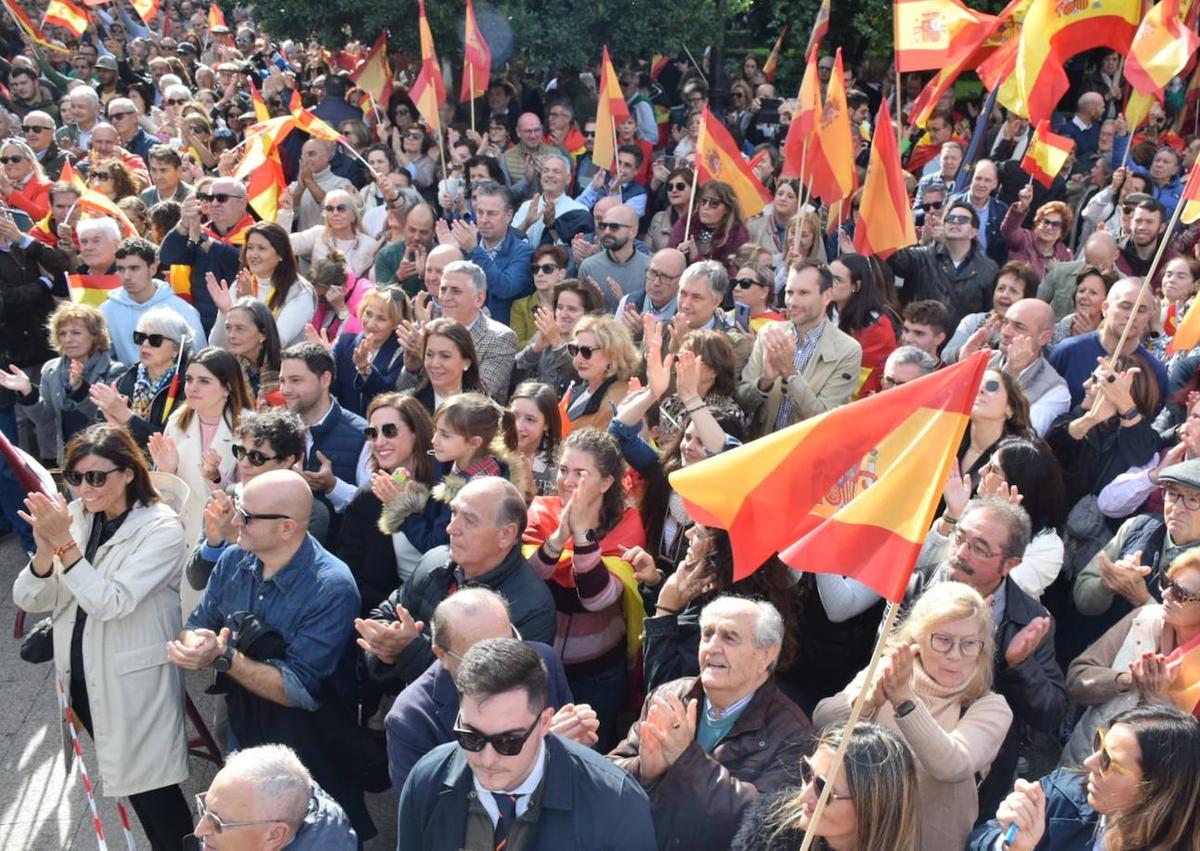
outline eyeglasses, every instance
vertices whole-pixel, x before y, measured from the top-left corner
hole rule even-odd
[[[646,275],[647,280],[667,281],[668,282],[676,280],[682,276],[680,275],[670,275],[652,267],[647,270]]]
[[[951,535],[952,546],[956,549],[965,543],[968,550],[972,555],[982,559],[991,559],[996,557],[997,553],[993,552],[989,547],[982,543],[977,539],[969,539],[960,528],[956,528]]]
[[[819,797],[823,794],[828,782],[825,777],[816,773],[808,757],[801,757],[800,764],[800,774],[803,785],[813,784],[814,792]],[[828,800],[832,802],[838,800],[851,800],[851,795],[841,795],[835,792],[831,788]]]
[[[7,157],[0,157],[0,163],[5,164],[15,164],[23,162],[24,158],[20,156],[11,156]]]
[[[32,133],[51,132],[54,128],[39,126],[23,125],[21,129],[26,134]]]
[[[510,732],[490,735],[462,726],[461,715],[456,720],[453,730],[459,745],[465,750],[474,753],[482,751],[489,743],[499,755],[510,757],[520,753],[526,742],[540,724],[540,717],[524,732]]]
[[[232,444],[231,451],[236,461],[240,461],[244,459],[249,461],[252,466],[260,467],[269,461],[277,460],[279,456],[269,456],[256,449],[248,449],[239,444]]]
[[[740,289],[748,289],[756,285],[763,285],[761,282],[753,278],[737,278],[734,282]]]
[[[1189,592],[1177,583],[1170,580],[1165,574],[1160,576],[1159,581],[1159,587],[1161,592],[1164,597],[1169,594],[1179,603],[1191,603],[1200,602],[1200,593]]]
[[[241,499],[234,499],[234,507],[236,512],[242,521],[243,525],[247,525],[254,520],[276,520],[291,519],[289,515],[270,513],[257,514],[246,511],[240,500]]]
[[[129,111],[125,112],[115,113],[108,116],[110,121],[124,118],[130,116],[137,114],[135,111]]]
[[[604,231],[617,231],[629,226],[620,223],[612,222],[597,222],[597,228]]]
[[[246,195],[237,195],[226,193],[216,193],[210,194],[197,192],[196,196],[199,201],[203,203],[209,203],[214,202],[221,203],[225,203],[232,199],[244,199]]]
[[[688,189],[688,185],[683,182],[673,182],[667,185],[668,190],[673,191],[685,191]]]
[[[268,819],[238,822],[226,822],[206,807],[206,792],[195,795],[196,808],[199,817],[198,821],[202,821],[207,818],[212,825],[215,833],[219,836],[226,829],[283,822],[283,819]]]
[[[183,105],[189,101],[186,99],[167,99],[166,104],[170,106],[174,106]]]
[[[969,224],[971,221],[971,216],[960,214],[953,214],[951,215],[947,215],[944,220],[946,224]]]
[[[708,197],[698,199],[699,206],[707,208],[718,208],[723,206],[723,202],[719,199]]]
[[[1200,495],[1193,495],[1187,494],[1173,488],[1163,488],[1163,494],[1164,502],[1182,502],[1186,509],[1192,511],[1200,510]]]
[[[340,213],[347,212],[350,208],[348,204],[341,203],[339,204],[324,205],[324,212],[329,213]]]
[[[886,373],[882,376],[881,383],[885,388],[894,388],[900,386],[908,382],[898,379]]]
[[[73,470],[64,471],[63,476],[66,482],[73,487],[77,487],[86,481],[89,486],[98,488],[105,486],[108,476],[125,468],[115,467],[106,471],[91,470],[84,472]]]
[[[967,658],[977,658],[981,653],[984,646],[984,641],[976,638],[961,638],[956,641],[954,637],[941,633],[931,633],[929,640],[930,646],[936,652],[943,655],[949,654],[956,645],[961,655]]]
[[[926,211],[931,210],[938,210],[942,209],[944,205],[944,201],[926,201],[921,204],[921,209]]]
[[[1108,728],[1099,727],[1094,731],[1092,744],[1093,752],[1100,754],[1100,770],[1102,774],[1107,774],[1110,769],[1126,775],[1134,775],[1134,771],[1115,760],[1108,749],[1106,741]]]
[[[546,263],[542,264],[533,264],[532,269],[533,273],[552,274],[560,270],[559,266],[553,263]]]
[[[408,140],[422,141],[425,137],[423,133],[404,133],[404,138]]]
[[[590,137],[594,138],[596,135],[596,130],[586,130],[586,128],[583,132],[583,137]]]
[[[148,343],[153,348],[160,348],[166,341],[176,342],[172,337],[159,333],[146,333],[135,331],[131,334],[136,346],[140,346],[144,343]]]
[[[392,423],[386,423],[378,428],[372,426],[364,427],[363,432],[364,438],[369,442],[374,442],[381,436],[386,439],[393,439],[397,437],[399,433],[399,428],[398,424]]]
[[[580,346],[570,342],[567,346],[568,354],[573,358],[578,355],[582,356],[585,360],[589,360],[594,353],[601,351],[600,347]]]
[[[1060,229],[1064,221],[1058,220],[1043,219],[1037,222],[1037,226],[1041,227],[1044,226],[1056,229]]]
[[[112,174],[109,172],[104,172],[99,171],[91,173],[90,177],[90,181],[103,181],[112,179]]]

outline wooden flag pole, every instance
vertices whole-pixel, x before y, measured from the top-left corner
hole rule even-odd
[[[474,67],[472,63],[468,62],[469,89],[470,103],[469,107],[471,128],[472,133],[476,134],[476,118],[475,113],[476,107],[475,100],[476,98],[474,84],[474,75],[473,71]]]
[[[708,81],[701,66],[695,59],[686,44],[683,44],[682,47],[691,62],[696,69],[705,85],[708,86]]]
[[[700,152],[703,146],[705,131],[705,122],[702,116],[702,121],[700,130],[697,141],[693,178],[689,200],[685,225],[684,241],[688,240],[690,236],[690,225],[697,193],[700,164]],[[614,160],[615,158],[615,148],[614,150]]]
[[[873,690],[876,669],[885,644],[891,633],[900,608],[896,602],[889,601],[885,614],[884,622],[865,673],[863,685],[853,704],[840,741],[829,770],[826,775],[824,787],[819,797],[799,851],[808,851],[817,835],[815,830],[823,814],[844,759],[854,729],[863,711],[868,694]]]
[[[895,116],[898,154],[903,158],[903,143],[902,139],[904,114],[902,101],[903,95],[901,75],[897,61],[895,74],[896,80],[896,111]]]

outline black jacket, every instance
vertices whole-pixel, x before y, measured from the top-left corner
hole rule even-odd
[[[186,356],[180,365],[178,372],[180,379],[176,399],[173,405],[167,408],[170,386],[168,382],[155,396],[146,417],[134,416],[126,425],[137,443],[143,448],[147,447],[151,434],[162,432],[171,413],[177,410],[186,399],[185,383],[181,377],[186,373],[188,360]],[[134,363],[116,381],[117,389],[120,394],[132,401],[139,365]]]
[[[67,297],[66,279],[67,261],[63,253],[31,239],[27,245],[11,244],[7,250],[0,251],[0,353],[8,362],[21,367],[38,367],[53,355],[47,336],[46,321],[55,308],[55,295]]]
[[[397,562],[391,537],[381,532],[378,524],[383,505],[367,485],[359,490],[346,508],[333,552],[349,566],[358,586],[362,601],[361,617],[365,617],[385,600],[398,584]]]

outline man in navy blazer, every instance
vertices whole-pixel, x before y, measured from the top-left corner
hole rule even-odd
[[[479,641],[462,659],[456,675],[461,705],[453,731],[457,741],[439,746],[416,763],[400,795],[397,848],[406,851],[480,851],[504,847],[529,851],[649,851],[657,848],[647,795],[634,777],[583,746],[551,732],[553,710],[547,703],[547,671],[537,651],[520,640],[502,638]]]
[[[473,587],[460,590],[440,603],[431,618],[432,650],[437,659],[425,672],[398,695],[386,717],[389,773],[398,796],[416,761],[438,746],[454,740],[453,728],[460,704],[455,678],[461,660],[472,646],[484,639],[517,636],[511,623],[508,605],[501,595],[489,588]],[[550,730],[590,746],[597,741],[598,718],[587,704],[574,705],[561,660],[553,648],[540,642],[527,642],[541,657],[548,675],[548,703],[556,712]]]

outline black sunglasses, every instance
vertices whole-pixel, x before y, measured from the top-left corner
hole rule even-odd
[[[819,797],[823,794],[828,782],[825,777],[821,775],[817,775],[808,757],[801,757],[800,764],[800,772],[803,785],[813,784],[815,793]],[[839,795],[831,789],[828,801],[835,801],[841,799],[850,799],[850,796]]]
[[[94,181],[97,180],[108,180],[112,179],[112,174],[109,172],[96,171],[90,175],[90,179]]]
[[[327,213],[335,213],[333,212],[342,213],[348,211],[350,208],[348,204],[341,203],[337,204],[324,205],[323,210]]]
[[[133,111],[127,111],[108,115],[110,120],[115,120],[134,115],[137,113]]]
[[[276,520],[291,519],[289,515],[271,513],[257,514],[246,511],[240,500],[234,500],[234,507],[236,512],[242,520],[243,526],[249,523],[253,520]]]
[[[560,269],[560,267],[552,263],[545,263],[543,264],[534,264],[532,267],[532,271],[536,273],[540,272],[544,274],[552,274]]]
[[[232,444],[231,451],[236,461],[240,461],[244,459],[248,460],[251,465],[259,468],[269,461],[276,460],[280,457],[266,455],[259,450],[251,449],[247,449],[243,446],[239,444]]]
[[[184,104],[189,101],[186,99],[168,99],[166,102],[167,105],[175,106]]]
[[[600,222],[596,224],[598,229],[606,231],[616,231],[629,226],[613,222]]]
[[[24,158],[20,156],[11,156],[7,157],[0,157],[0,163],[5,164],[15,164],[23,162]]]
[[[146,333],[135,331],[132,335],[135,345],[140,346],[147,341],[152,348],[159,348],[167,341],[176,342],[174,339],[159,333]]]
[[[209,203],[214,201],[218,203],[225,203],[231,199],[238,199],[246,197],[241,195],[233,195],[226,193],[218,193],[210,194],[197,192],[196,197],[200,202]]]
[[[21,129],[25,134],[33,133],[50,132],[52,128],[28,125],[23,125]]]
[[[367,442],[373,442],[378,439],[380,435],[387,439],[395,439],[399,433],[399,426],[394,423],[386,423],[378,428],[370,426],[363,428],[363,434]]]
[[[464,750],[474,753],[482,751],[490,743],[498,755],[511,757],[519,754],[527,741],[540,724],[540,717],[524,732],[513,732],[488,735],[463,726],[460,715],[456,720],[453,731],[459,744]]]
[[[71,487],[78,487],[84,482],[93,487],[103,487],[106,483],[108,476],[122,470],[122,466],[105,471],[92,470],[84,472],[69,470],[63,472],[64,479]]]
[[[945,223],[950,224],[967,224],[971,223],[971,217],[967,215],[953,214],[945,217]]]
[[[735,278],[735,284],[742,289],[748,289],[755,285],[762,285],[759,281],[753,278]]]
[[[921,206],[922,210],[938,210],[942,209],[944,205],[944,201],[931,201],[927,202],[923,202]]]
[[[688,188],[688,184],[681,182],[674,182],[667,185],[668,190],[675,191],[686,191]]]
[[[571,343],[567,345],[567,351],[572,358],[580,354],[585,360],[590,359],[595,352],[601,351],[600,347],[581,346]]]

